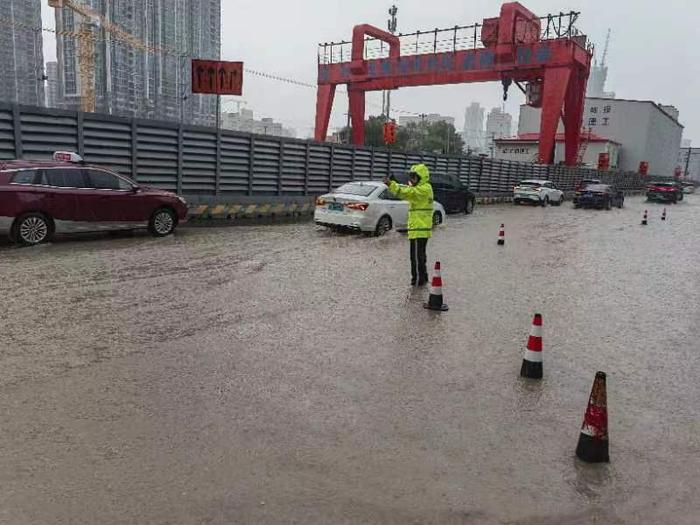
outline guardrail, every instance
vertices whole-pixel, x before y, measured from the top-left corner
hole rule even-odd
[[[583,178],[598,178],[627,190],[641,189],[646,179],[635,173],[603,172],[578,167],[552,166],[475,157],[399,151],[382,148],[368,148],[258,135],[164,122],[14,105],[0,103],[0,160],[18,158],[39,160],[50,159],[55,150],[77,151],[87,162],[107,166],[142,183],[177,192],[193,202],[251,201],[319,195],[343,183],[356,179],[378,179],[416,163],[425,163],[434,172],[457,176],[473,191],[482,196],[508,195],[519,180],[530,178],[548,179],[568,192]]]

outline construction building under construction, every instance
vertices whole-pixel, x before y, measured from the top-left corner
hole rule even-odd
[[[41,0],[1,0],[0,8],[0,101],[37,106],[44,106],[44,90],[43,41],[41,31],[26,29],[41,27]]]
[[[160,120],[176,120],[201,125],[215,125],[216,98],[191,94],[190,58],[220,59],[221,41],[221,0],[123,0],[119,2],[106,2],[102,0],[77,0],[73,3],[84,6],[119,26],[155,51],[147,52],[113,35],[97,22],[91,27],[94,43],[95,110],[100,113]],[[60,107],[76,110],[81,107],[81,83],[79,43],[73,33],[81,32],[84,22],[93,22],[67,6],[56,10],[57,48]]]

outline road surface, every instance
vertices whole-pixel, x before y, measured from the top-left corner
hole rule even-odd
[[[669,208],[669,221],[660,222],[662,206],[629,198],[624,210],[602,211],[504,206],[481,207],[473,216],[452,216],[429,244],[429,260],[441,260],[448,313],[436,314],[421,308],[428,291],[409,288],[408,242],[398,234],[377,238],[330,234],[309,223],[251,227],[182,228],[175,237],[156,239],[143,235],[70,239],[26,250],[0,245],[0,271],[3,302],[0,314],[0,523],[14,524],[501,524],[697,524],[700,510],[700,197],[692,196]],[[594,466],[579,463],[573,455],[595,371],[608,372],[611,464]],[[518,376],[533,313],[544,315],[544,381],[528,382]],[[499,223],[506,223],[506,247],[495,246]],[[650,226],[639,226],[644,208],[650,209]]]

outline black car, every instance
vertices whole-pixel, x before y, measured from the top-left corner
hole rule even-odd
[[[614,206],[622,209],[624,203],[624,191],[617,190],[608,185],[602,184],[591,184],[576,192],[573,200],[575,208],[594,208],[610,210]]]
[[[473,212],[476,201],[476,197],[460,180],[456,175],[439,174],[431,174],[431,183],[433,188],[435,200],[439,202],[445,209],[447,213],[456,213],[461,212],[469,214]]]
[[[577,183],[575,187],[575,191],[580,191],[584,189],[586,187],[590,185],[598,184],[602,184],[602,181],[600,179],[596,179],[590,178],[592,179],[583,179],[579,182]]]

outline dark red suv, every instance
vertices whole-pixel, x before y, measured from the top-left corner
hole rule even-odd
[[[8,234],[13,241],[25,244],[37,244],[47,241],[56,233],[89,232],[146,228],[155,236],[165,236],[171,234],[179,223],[186,221],[187,209],[185,201],[173,193],[140,185],[128,178],[101,167],[88,165],[75,153],[57,152],[52,162],[14,161],[0,161],[0,233]]]

